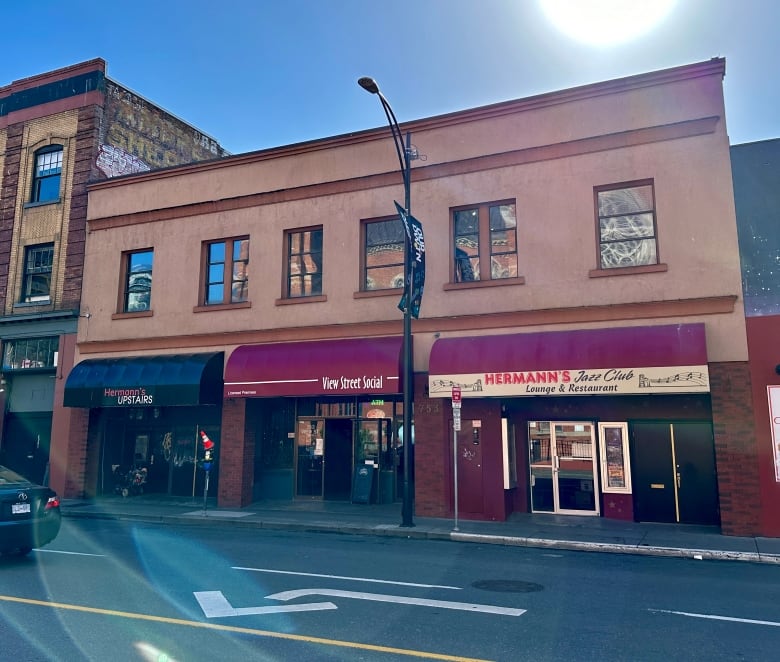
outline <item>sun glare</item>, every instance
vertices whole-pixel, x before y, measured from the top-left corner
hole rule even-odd
[[[677,0],[538,0],[545,15],[556,28],[573,39],[586,44],[603,47],[607,47],[628,42],[650,31],[668,15],[675,4]]]

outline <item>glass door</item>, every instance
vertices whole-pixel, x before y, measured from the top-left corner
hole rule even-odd
[[[391,503],[395,500],[396,480],[396,470],[398,457],[392,446],[390,418],[380,419],[356,419],[357,432],[355,436],[355,468],[372,466],[375,479],[375,484],[372,490],[372,497],[379,503]]]
[[[553,481],[552,440],[549,421],[532,421],[528,423],[529,429],[529,455],[531,498],[531,512],[555,512],[556,508],[555,490]]]
[[[323,477],[325,444],[324,433],[324,419],[307,419],[298,419],[296,433],[296,453],[297,457],[296,464],[296,496],[322,498],[324,482]]]
[[[529,457],[532,511],[572,514],[599,514],[598,486],[596,472],[594,424],[587,422],[533,422],[529,423]]]

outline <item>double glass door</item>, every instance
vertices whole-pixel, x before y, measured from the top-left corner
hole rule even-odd
[[[529,425],[529,458],[532,512],[546,512],[570,514],[599,514],[598,484],[596,474],[594,425],[589,422],[565,422],[531,421]]]

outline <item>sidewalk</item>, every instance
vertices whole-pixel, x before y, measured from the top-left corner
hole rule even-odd
[[[722,536],[716,527],[625,522],[594,517],[514,513],[507,522],[486,522],[459,519],[456,531],[454,519],[414,517],[414,527],[401,527],[401,504],[367,505],[325,501],[274,501],[258,502],[241,509],[216,508],[211,499],[205,509],[203,501],[186,497],[140,496],[127,498],[107,497],[91,501],[62,499],[63,516],[69,518],[98,518],[195,525],[214,525],[264,529],[313,531],[440,540],[501,545],[686,558],[780,564],[780,538]]]

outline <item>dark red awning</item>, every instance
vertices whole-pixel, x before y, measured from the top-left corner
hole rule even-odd
[[[704,323],[525,333],[469,337],[442,338],[435,341],[431,350],[429,365],[429,376],[488,372],[549,370],[570,369],[595,369],[707,365],[707,355]]]
[[[239,346],[229,357],[225,371],[224,394],[226,398],[247,397],[380,394],[401,393],[401,371],[403,339],[399,337],[382,337],[252,345]]]

